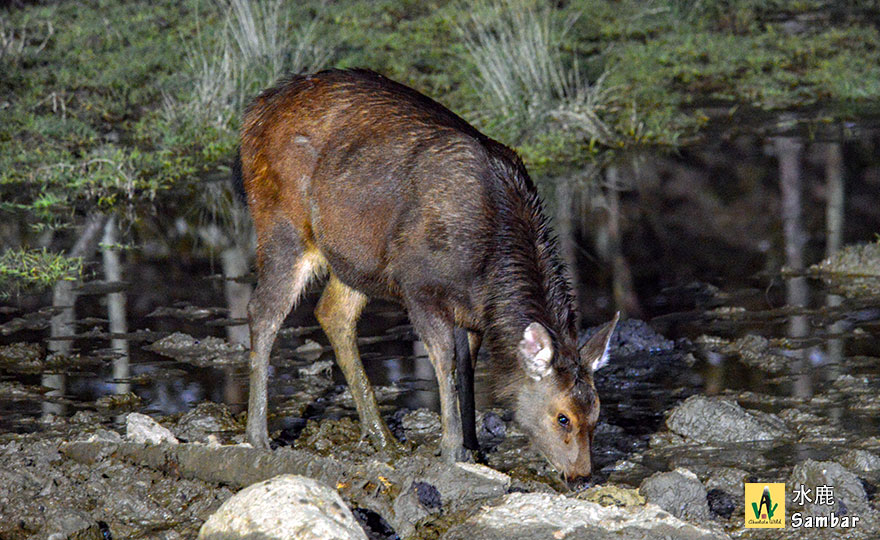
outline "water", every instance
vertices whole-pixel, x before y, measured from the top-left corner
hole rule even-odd
[[[875,129],[862,127],[849,138],[821,141],[793,133],[782,139],[730,126],[672,156],[649,154],[625,157],[605,177],[624,189],[618,195],[593,191],[576,196],[574,225],[559,235],[577,246],[568,260],[575,265],[583,321],[595,325],[611,317],[616,291],[633,313],[678,345],[677,369],[661,374],[649,368],[663,356],[645,351],[632,357],[630,365],[596,379],[603,402],[602,428],[607,434],[597,449],[599,465],[609,465],[646,446],[650,435],[662,427],[664,412],[692,393],[729,395],[749,407],[776,413],[799,407],[833,427],[812,443],[774,448],[765,455],[780,466],[805,456],[828,458],[832,447],[880,436],[877,396],[880,392],[880,302],[875,298],[849,299],[838,296],[818,279],[806,277],[802,270],[824,258],[829,247],[872,241],[880,227],[880,138]],[[246,409],[247,367],[242,361],[211,367],[147,350],[146,345],[177,331],[200,339],[242,336],[231,329],[242,322],[241,301],[229,308],[230,282],[220,276],[225,255],[206,256],[204,248],[164,251],[148,241],[126,256],[120,284],[87,283],[79,292],[71,337],[48,342],[50,314],[37,311],[52,301],[49,295],[21,299],[0,309],[0,347],[20,343],[36,345],[32,358],[5,347],[0,354],[0,430],[4,432],[40,431],[44,418],[97,409],[110,425],[129,409],[165,416],[185,411],[204,400],[227,403],[235,414]],[[333,357],[311,313],[320,291],[313,289],[286,322],[276,350],[270,384],[271,428],[297,432],[304,417],[354,415],[352,407],[339,397],[344,388],[341,374],[334,367],[332,385],[304,390],[298,370]],[[405,314],[392,304],[370,303],[360,323],[361,355],[373,383],[384,389],[383,410],[439,406],[432,368],[408,327]],[[766,358],[745,363],[741,349],[724,352],[707,335],[734,343],[747,336],[764,338]],[[111,334],[107,311],[114,291],[125,294],[124,331]],[[477,370],[477,405],[481,410],[497,406],[489,393],[484,361]],[[619,236],[609,233],[608,207],[618,207]],[[108,397],[122,389],[138,397],[115,405]],[[780,178],[793,178],[784,164],[795,165],[794,186],[780,188]],[[834,187],[834,157],[838,156],[843,186]],[[617,244],[624,257],[623,265],[608,262]],[[843,197],[837,209],[829,203],[836,188]],[[784,366],[776,371],[761,368],[775,359]],[[51,350],[61,351],[54,359],[45,360]]]

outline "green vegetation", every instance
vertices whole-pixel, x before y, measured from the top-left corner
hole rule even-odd
[[[571,161],[589,159],[590,151],[584,147],[585,143],[613,144],[615,137],[601,117],[603,109],[610,101],[612,92],[602,86],[605,73],[591,81],[580,67],[577,56],[562,48],[577,14],[562,18],[561,14],[545,6],[539,10],[520,1],[508,0],[474,12],[468,22],[459,28],[469,58],[473,63],[477,75],[471,78],[471,87],[484,89],[479,98],[484,113],[473,118],[497,137],[519,148],[525,159],[534,165],[550,161],[562,161],[563,152],[552,150],[553,140],[572,146],[567,156]]]
[[[253,95],[284,73],[330,66],[372,68],[433,96],[496,138],[517,148],[537,178],[604,160],[615,151],[643,145],[675,146],[697,135],[710,118],[744,105],[772,112],[808,108],[814,120],[846,120],[880,96],[880,33],[870,21],[878,5],[841,9],[833,1],[683,0],[586,0],[557,3],[553,9],[535,0],[486,0],[475,5],[457,0],[356,0],[291,2],[234,0],[170,2],[89,0],[0,10],[0,210],[6,220],[23,223],[15,237],[24,239],[24,254],[37,235],[77,225],[89,211],[120,212],[137,228],[138,204],[226,166],[234,152],[240,111]],[[34,270],[51,266],[34,262]]]
[[[7,297],[10,293],[44,288],[51,285],[60,280],[75,280],[82,274],[82,260],[78,258],[69,258],[57,253],[51,253],[44,250],[33,250],[9,249],[0,254],[0,299]]]

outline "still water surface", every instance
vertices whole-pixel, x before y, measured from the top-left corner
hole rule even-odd
[[[585,327],[610,319],[616,304],[676,343],[677,351],[693,362],[686,371],[644,378],[637,362],[598,378],[603,423],[626,435],[602,444],[606,463],[626,454],[625,445],[643,446],[673,403],[693,393],[728,394],[750,407],[776,412],[806,402],[809,412],[841,430],[843,440],[820,441],[805,448],[776,449],[781,462],[795,456],[825,457],[831,447],[880,436],[880,339],[880,302],[876,297],[844,298],[804,270],[846,244],[874,241],[880,228],[880,137],[875,129],[862,128],[819,140],[798,135],[775,136],[729,129],[707,143],[688,147],[671,156],[648,154],[627,157],[598,175],[600,186],[587,189],[575,172],[566,188],[545,193],[557,215],[562,249],[574,272]],[[118,283],[87,282],[78,292],[72,335],[50,341],[49,312],[36,310],[52,302],[50,297],[20,299],[0,309],[0,345],[32,344],[37,358],[55,350],[61,354],[32,369],[7,346],[0,357],[0,432],[39,431],[46,415],[70,415],[79,410],[105,411],[108,424],[117,421],[118,413],[107,396],[130,391],[137,395],[136,410],[162,415],[184,412],[203,400],[228,403],[235,413],[246,408],[246,365],[175,360],[145,348],[159,338],[179,331],[200,340],[211,337],[243,339],[232,302],[220,255],[206,256],[205,249],[158,251],[146,240],[126,254]],[[383,388],[383,410],[439,406],[432,368],[407,325],[405,314],[391,304],[370,303],[361,321],[361,354],[373,383]],[[342,375],[334,368],[332,385],[308,396],[308,407],[295,404],[303,399],[299,369],[333,357],[311,313],[319,291],[314,289],[287,321],[276,348],[270,385],[275,428],[295,433],[308,417],[355,414],[343,398]],[[705,345],[719,338],[733,342],[747,336],[755,337],[768,356],[746,363],[742,351]],[[489,393],[484,361],[477,369],[477,404],[482,410],[496,406]],[[108,311],[121,300],[124,318],[111,335]],[[165,217],[170,229],[193,228],[171,214]],[[783,360],[780,370],[760,365],[775,360]],[[650,363],[653,353],[646,350],[639,361]],[[573,202],[560,213],[560,200]]]

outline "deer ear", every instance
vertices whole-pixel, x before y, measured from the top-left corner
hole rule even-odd
[[[524,363],[525,371],[533,380],[538,381],[550,374],[552,370],[551,363],[553,352],[552,342],[548,331],[540,324],[536,322],[532,322],[525,330],[522,339],[519,344],[518,349]]]
[[[612,335],[620,316],[620,312],[617,312],[614,318],[599,330],[581,347],[579,352],[582,365],[589,365],[593,373],[607,364],[609,357],[609,348]]]

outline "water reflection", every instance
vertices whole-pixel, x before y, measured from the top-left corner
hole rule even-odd
[[[77,295],[74,289],[75,282],[63,280],[57,283],[53,288],[52,304],[55,311],[51,319],[50,335],[47,348],[52,353],[59,356],[69,356],[72,349],[72,337],[74,333],[75,310]],[[69,253],[70,257],[90,258],[94,252],[107,219],[104,215],[95,213],[88,217],[80,235]],[[47,393],[42,405],[44,417],[54,414],[63,414],[66,410],[62,402],[67,390],[67,378],[64,372],[44,372],[42,379],[42,386],[53,389]]]
[[[802,199],[803,183],[801,165],[803,145],[799,140],[789,137],[778,137],[773,140],[779,167],[779,176],[781,207],[781,213],[785,250],[785,269],[791,274],[786,280],[786,305],[797,308],[807,307],[809,300],[809,292],[807,279],[804,275],[804,248],[808,237],[804,229],[802,210]],[[805,349],[799,347],[792,350],[791,354],[797,361],[792,363],[792,372],[794,379],[792,392],[795,397],[806,399],[812,395],[812,384],[810,373],[809,357]],[[809,335],[809,322],[806,315],[793,315],[789,318],[787,334],[796,341]]]
[[[611,266],[612,284],[612,294],[615,306],[624,316],[635,317],[642,317],[643,313],[635,287],[629,263],[624,252],[621,224],[620,192],[624,187],[618,167],[612,165],[606,168],[606,183],[605,198],[607,206],[607,217],[605,226],[601,229],[605,237],[603,259]]]
[[[703,379],[676,377],[646,385],[622,385],[604,390],[603,422],[616,426],[638,424],[649,413],[660,414],[687,389],[755,399],[755,406],[774,409],[801,407],[861,436],[877,435],[880,426],[849,410],[846,399],[827,390],[842,373],[879,375],[877,343],[842,338],[871,327],[869,306],[831,295],[803,275],[804,268],[848,243],[869,240],[880,227],[878,144],[873,138],[860,153],[873,157],[853,159],[857,147],[848,141],[808,142],[796,136],[747,137],[683,149],[678,155],[632,155],[596,173],[602,180],[588,190],[578,181],[554,184],[561,246],[576,281],[585,325],[605,320],[615,308],[642,315],[669,337],[695,339],[704,334],[733,341],[748,335],[767,337],[772,353],[796,355],[787,373],[771,374],[723,353],[707,354],[694,369]],[[109,340],[114,357],[112,374],[66,371],[43,374],[43,384],[54,389],[47,400],[38,401],[44,413],[71,414],[64,402],[91,409],[100,393],[132,391],[143,399],[143,410],[165,414],[184,411],[206,398],[244,407],[247,371],[245,366],[199,367],[142,350],[157,336],[129,342],[120,335],[149,328],[159,336],[181,331],[197,338],[222,337],[233,343],[248,343],[245,308],[251,287],[246,278],[250,264],[246,235],[237,236],[227,220],[188,222],[181,218],[172,232],[163,230],[159,235],[188,234],[201,240],[200,251],[170,251],[155,257],[131,257],[124,267],[140,281],[127,291],[105,291],[106,311],[97,295],[77,296],[75,285],[65,282],[56,286],[48,350],[63,356],[76,351],[88,357]],[[405,315],[380,304],[370,304],[360,325],[361,351],[367,371],[377,386],[393,383],[404,390],[384,403],[384,413],[401,406],[439,408],[434,374],[423,347],[405,326]],[[326,339],[311,316],[316,298],[312,293],[287,320],[273,359],[272,406],[300,398],[299,369],[312,363],[299,349],[309,340],[320,346],[319,361],[333,360]],[[118,244],[126,242],[116,223],[99,221],[96,233],[87,225],[74,249],[83,254],[103,234],[103,278],[119,284],[124,278]],[[343,378],[337,371],[322,394],[309,394],[304,414],[355,414],[338,400]],[[75,336],[76,319],[107,313],[108,333],[99,337]],[[477,366],[477,407],[484,410],[495,405],[488,391],[490,377],[484,360]],[[856,347],[869,360],[857,371],[846,349]],[[302,425],[292,411],[280,425]],[[2,343],[28,339],[12,332]],[[222,268],[222,279],[216,279],[214,263]],[[813,367],[810,354],[822,363]]]
[[[113,362],[113,372],[114,394],[127,394],[131,389],[128,380],[130,376],[129,361],[129,345],[128,340],[118,337],[128,332],[126,305],[126,294],[120,290],[106,294],[108,322],[111,335],[111,350],[117,355]],[[105,280],[109,283],[119,283],[123,282],[122,267],[119,251],[119,236],[115,218],[111,217],[105,224],[101,249]]]
[[[238,244],[233,244],[222,251],[221,255],[224,283],[224,293],[230,322],[243,322],[247,320],[247,307],[252,291],[252,286],[248,283],[242,281],[249,273],[249,266],[250,262],[244,250]],[[232,404],[238,404],[246,402],[246,394],[243,386],[237,378],[233,368],[225,368],[223,376],[223,401]],[[226,336],[229,342],[250,347],[250,336],[247,324],[229,324],[226,328]]]
[[[237,245],[232,245],[222,251],[220,256],[222,265],[224,282],[224,295],[229,312],[229,320],[243,322],[247,320],[247,307],[252,291],[252,286],[248,283],[241,281],[250,273],[250,261],[245,251]],[[249,330],[247,324],[231,324],[226,327],[227,338],[230,342],[250,346]]]
[[[826,144],[826,165],[825,169],[826,185],[826,243],[825,256],[830,257],[839,251],[842,246],[845,215],[845,189],[843,154],[841,144],[836,142]],[[839,375],[843,357],[844,343],[842,338],[834,338],[827,340],[826,351],[828,362],[828,376],[832,379]],[[825,298],[826,306],[833,309],[841,306],[843,298],[834,294],[828,294]],[[843,332],[844,326],[842,321],[837,321],[827,328],[827,332],[832,335],[837,335]]]

